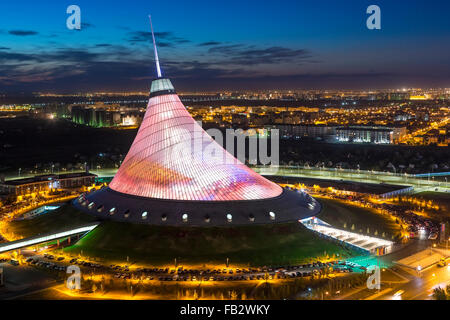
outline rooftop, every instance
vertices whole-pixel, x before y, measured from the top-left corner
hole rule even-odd
[[[86,177],[97,177],[97,175],[90,173],[82,172],[77,173],[57,174],[40,175],[29,178],[15,179],[6,181],[1,184],[7,185],[16,186],[17,186],[30,184],[40,182],[68,179]]]

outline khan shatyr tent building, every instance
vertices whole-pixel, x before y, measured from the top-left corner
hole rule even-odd
[[[109,186],[91,193],[84,194],[74,201],[75,207],[95,215],[102,219],[110,219],[119,221],[157,225],[188,225],[197,226],[263,224],[292,221],[316,215],[320,210],[320,204],[306,193],[285,190],[253,171],[230,154],[211,138],[190,115],[176,93],[170,80],[161,76],[156,46],[154,46],[158,78],[152,82],[149,100],[144,118],[133,143],[121,166]]]

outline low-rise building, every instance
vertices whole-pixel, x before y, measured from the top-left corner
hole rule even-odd
[[[319,138],[323,138],[335,135],[335,131],[336,127],[332,126],[320,125],[299,125],[276,124],[272,125],[267,125],[263,128],[269,131],[273,129],[278,129],[279,131],[280,138],[287,139],[299,139],[305,137]]]
[[[81,173],[58,174],[42,175],[29,178],[16,179],[5,181],[0,181],[0,193],[12,194],[17,196],[29,194],[35,192],[49,191],[53,189],[69,189],[92,185],[96,182],[97,175],[90,173],[83,172]]]
[[[406,134],[406,127],[389,127],[367,126],[350,126],[348,127],[340,127],[336,128],[336,140],[340,142],[370,143],[379,144],[391,144],[393,143]]]

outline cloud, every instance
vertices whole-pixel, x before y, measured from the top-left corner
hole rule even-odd
[[[30,30],[11,30],[7,32],[11,35],[20,36],[24,36],[37,35],[38,33],[38,32]]]
[[[93,28],[94,26],[93,24],[86,22],[82,22],[81,25],[81,30],[84,29],[89,28]]]
[[[0,63],[5,63],[11,61],[19,61],[17,62],[29,61],[38,60],[38,56],[37,56],[33,54],[29,54],[14,52],[0,52]]]
[[[148,68],[153,68],[151,50],[99,43],[89,48],[56,48],[52,51],[20,52],[0,51],[0,83],[11,88],[15,87],[30,88],[30,90],[52,89],[67,90],[83,90],[87,91],[98,90],[129,90],[144,89],[151,83],[142,79],[151,79],[154,72],[150,72]],[[181,83],[185,82],[188,89],[199,89],[203,86],[211,88],[213,84],[217,85],[222,81],[226,83],[234,80],[243,84],[245,79],[258,79],[265,76],[261,70],[250,70],[243,67],[244,62],[249,65],[257,63],[258,59],[264,58],[265,63],[275,60],[275,53],[281,54],[281,60],[303,55],[303,51],[277,47],[259,48],[238,44],[223,46],[217,46],[209,48],[219,58],[208,61],[187,58],[181,59],[171,59],[167,56],[162,62],[163,72]],[[160,33],[161,45],[173,46],[173,33]],[[142,34],[134,34],[134,36],[148,36],[149,32]],[[96,49],[102,49],[101,53]]]
[[[214,46],[219,45],[222,43],[220,42],[214,41],[210,41],[208,42],[204,42],[197,45],[200,46]]]
[[[76,62],[80,63],[94,60],[101,55],[98,53],[90,52],[86,50],[82,49],[68,49],[60,49],[52,53],[46,54],[41,54],[39,58],[48,60],[50,62],[55,61],[72,62]]]
[[[293,63],[297,65],[306,62],[318,62],[312,60],[313,56],[307,49],[295,49],[276,46],[264,48],[258,48],[252,45],[234,44],[215,46],[208,49],[208,53],[222,57],[221,64],[245,66],[249,66],[263,64]]]
[[[312,57],[312,56],[307,50],[303,49],[293,49],[281,47],[268,47],[270,48],[260,49],[244,50],[236,53],[234,57],[230,60],[237,64],[243,65],[268,64],[277,64],[283,62],[295,62],[297,63],[302,62]]]
[[[230,54],[235,54],[241,48],[245,46],[241,44],[233,44],[231,45],[225,45],[217,46],[213,47],[208,50],[209,53]]]
[[[158,46],[167,47],[171,47],[175,44],[180,44],[192,42],[190,40],[176,36],[175,36],[173,32],[155,32],[155,38],[157,42]],[[134,31],[128,33],[127,41],[133,44],[143,42],[152,42],[152,37],[151,32],[143,31]]]
[[[301,65],[314,62],[314,55],[305,49],[276,46],[263,47],[240,44],[214,45],[202,46],[206,56],[194,58],[188,54],[179,56],[170,52],[161,60],[163,73],[171,78],[179,91],[188,90],[256,89],[297,88],[336,88],[336,83],[341,88],[375,87],[381,83],[386,86],[398,83],[417,78],[415,74],[373,72],[359,73],[354,69],[349,69],[347,73],[328,73],[319,71],[307,73]],[[25,51],[0,50],[0,87],[4,90],[19,90],[28,91],[47,90],[61,92],[108,90],[128,91],[147,90],[155,74],[154,70],[152,50],[143,46],[124,46],[105,43],[100,43],[87,47],[68,48],[64,47],[43,48],[39,50]],[[161,42],[173,45],[171,33],[163,33]],[[195,43],[195,50],[200,51],[200,47]]]

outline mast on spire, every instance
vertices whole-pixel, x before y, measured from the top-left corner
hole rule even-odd
[[[161,78],[162,76],[159,61],[156,44],[153,28],[152,24],[151,15],[149,15],[150,24],[151,28],[153,43],[154,49],[155,61],[157,70],[157,74],[158,78]]]

